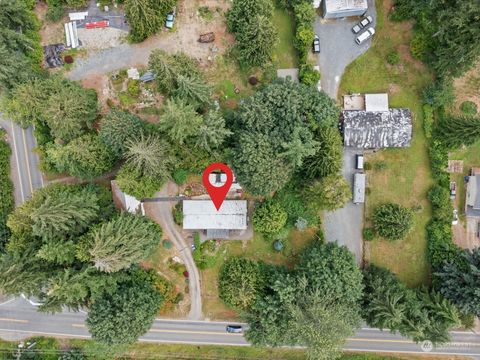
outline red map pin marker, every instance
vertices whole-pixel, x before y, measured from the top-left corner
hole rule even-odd
[[[222,163],[213,163],[207,167],[204,171],[202,179],[205,187],[210,196],[212,201],[216,208],[218,212],[233,182],[233,174],[230,168],[226,164]],[[226,174],[226,180],[224,184],[220,186],[213,185],[210,181],[209,176],[214,170],[220,170]]]

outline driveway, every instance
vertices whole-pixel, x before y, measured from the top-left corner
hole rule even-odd
[[[332,212],[325,212],[324,221],[324,230],[327,241],[332,242],[337,241],[339,245],[344,245],[354,254],[358,264],[362,266],[363,256],[363,241],[362,232],[363,228],[364,208],[364,204],[355,204],[350,200],[345,207]],[[353,175],[355,172],[355,155],[361,153],[361,150],[344,149],[342,174],[353,189]]]
[[[174,222],[172,214],[172,209],[176,202],[160,201],[162,202],[148,202],[144,203],[145,211],[147,216],[159,224],[160,224],[163,230],[179,252],[189,274],[189,294],[191,298],[191,308],[188,318],[191,320],[198,320],[202,319],[202,304],[200,288],[200,275],[193,259],[191,250],[182,235],[180,230]],[[154,196],[159,198],[172,196],[177,194],[177,187],[173,182],[169,182]]]
[[[354,40],[358,35],[353,34],[351,28],[359,21],[359,17],[348,18],[332,19],[326,20],[318,16],[315,25],[315,33],[319,36],[321,52],[318,56],[318,64],[320,68],[321,78],[321,87],[330,97],[336,100],[340,81],[346,66],[367,50],[371,44],[371,39],[358,46]],[[373,25],[368,25],[375,27],[376,13],[374,0],[368,0],[369,11],[366,14],[372,16],[374,20]]]

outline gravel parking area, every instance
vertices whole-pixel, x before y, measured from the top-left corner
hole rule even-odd
[[[367,50],[371,44],[371,38],[359,46],[354,41],[358,34],[353,34],[351,28],[361,19],[357,17],[333,19],[325,20],[318,16],[315,25],[315,31],[320,39],[320,53],[318,56],[318,64],[320,68],[322,89],[331,97],[336,99],[340,81],[346,66]],[[367,15],[372,16],[374,21],[370,26],[375,27],[376,13],[374,0],[368,0],[369,9]]]
[[[358,264],[361,265],[363,260],[363,239],[362,234],[363,228],[364,208],[364,204],[355,204],[350,200],[345,207],[332,212],[326,212],[324,219],[324,228],[327,241],[332,242],[337,241],[339,245],[345,245],[355,256]],[[353,189],[353,174],[356,172],[355,167],[355,155],[363,153],[360,150],[344,149],[343,165],[342,174]]]

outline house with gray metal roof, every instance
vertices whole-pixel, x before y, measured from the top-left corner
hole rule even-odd
[[[473,169],[472,175],[468,177],[466,196],[465,212],[466,216],[477,217],[480,219],[480,171],[477,172]]]
[[[344,141],[344,145],[351,148],[362,149],[400,148],[410,146],[412,135],[412,114],[409,109],[401,108],[396,108],[385,111],[347,110],[342,112],[342,126]]]
[[[368,9],[368,5],[367,0],[323,0],[322,2],[323,18],[338,18],[354,16],[362,16],[366,13]]]
[[[206,230],[207,234],[207,238],[224,239],[228,239],[231,231],[242,231],[247,229],[247,200],[225,200],[219,210],[216,209],[212,201],[209,199],[207,200],[183,200],[183,229],[188,230]]]

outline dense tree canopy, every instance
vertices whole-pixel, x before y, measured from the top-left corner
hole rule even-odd
[[[142,216],[133,215],[125,213],[118,217],[107,222],[96,228],[87,235],[85,247],[90,249],[89,252],[94,265],[98,270],[106,272],[116,272],[123,269],[128,269],[131,265],[139,262],[143,259],[147,257],[154,248],[159,245],[161,238],[161,228],[150,220]]]
[[[229,31],[235,34],[236,40],[236,47],[239,57],[240,63],[247,66],[260,66],[271,60],[272,53],[277,37],[276,30],[272,22],[273,10],[273,2],[269,0],[235,0],[227,14],[227,23]]]
[[[315,140],[319,143],[318,151],[312,156],[305,158],[305,165],[302,170],[302,173],[306,173],[307,176],[312,179],[322,177],[338,174],[342,167],[343,153],[343,143],[339,131],[333,127],[325,127],[321,127],[317,132]]]
[[[433,1],[396,0],[393,18],[397,19],[416,18],[416,35],[414,39],[421,39],[415,49],[420,58],[429,63],[439,76],[460,76],[474,64],[480,54],[480,28],[478,24],[480,16],[480,3],[476,1],[450,0]]]
[[[413,224],[413,215],[412,211],[398,204],[389,203],[378,207],[374,212],[373,217],[374,226],[379,235],[390,240],[398,240],[404,238],[412,228]]]
[[[446,262],[434,276],[438,281],[438,288],[441,294],[451,301],[463,312],[467,314],[473,314],[480,317],[480,247],[473,250],[462,250],[460,257],[461,261],[455,262]]]
[[[131,30],[130,34],[133,41],[140,42],[160,30],[164,25],[167,13],[171,11],[176,4],[176,0],[125,0],[125,11]]]
[[[128,281],[120,283],[116,291],[112,293],[103,293],[101,297],[96,300],[91,307],[86,320],[87,327],[92,335],[93,339],[109,345],[134,343],[138,338],[149,330],[162,303],[163,299],[154,286],[151,279],[148,278],[150,274],[146,274],[141,272],[138,274],[134,273]]]
[[[438,127],[439,136],[444,144],[450,148],[457,148],[463,145],[467,146],[474,143],[480,139],[480,117],[463,116],[461,117],[447,117],[441,121]]]
[[[246,334],[247,339],[256,345],[280,346],[285,345],[299,345],[308,346],[307,354],[310,359],[333,359],[337,357],[346,338],[359,323],[359,301],[362,295],[362,275],[355,262],[353,255],[345,248],[333,243],[325,244],[317,240],[303,252],[300,262],[294,270],[289,272],[282,268],[270,267],[265,273],[263,289],[258,292],[257,300],[246,314],[251,329]]]
[[[334,102],[324,92],[319,92],[314,88],[287,81],[272,84],[258,92],[244,103],[237,111],[235,115],[235,132],[237,140],[233,157],[233,165],[239,182],[250,192],[257,195],[266,195],[283,187],[287,182],[294,171],[302,166],[304,158],[315,154],[319,147],[319,143],[315,139],[315,132],[322,126],[334,126],[338,120],[339,111]]]
[[[144,125],[141,119],[129,112],[116,109],[112,109],[101,121],[101,126],[99,136],[102,141],[118,159],[120,158],[125,154],[127,141],[132,139],[137,138],[141,135]]]
[[[449,341],[449,330],[454,327],[460,324],[458,312],[451,302],[445,299],[439,294],[434,292],[429,293],[424,290],[408,290],[389,270],[371,266],[365,271],[365,289],[364,300],[362,309],[364,317],[368,325],[383,329],[387,328],[417,341],[429,340],[436,344]]]
[[[258,205],[255,210],[253,218],[253,222],[255,230],[265,234],[272,235],[279,232],[285,225],[287,221],[288,214],[282,207],[280,203],[270,200]]]
[[[349,184],[341,175],[330,175],[330,176],[317,180],[316,180],[306,187],[305,192],[305,198],[312,208],[316,210],[333,210],[344,207],[347,202],[352,198],[351,188]]]
[[[241,310],[246,310],[250,308],[256,300],[263,285],[263,279],[262,270],[259,264],[248,259],[240,257],[233,257],[226,260],[220,271],[219,278],[219,287],[220,291],[219,296],[222,301],[229,306]]]
[[[13,89],[10,99],[6,104],[6,109],[9,116],[23,127],[40,123],[45,123],[56,140],[60,142],[67,142],[81,135],[88,129],[92,127],[97,115],[97,99],[95,90],[82,88],[78,83],[68,80],[58,75],[19,85]]]
[[[85,134],[73,140],[66,145],[53,145],[47,149],[47,156],[55,165],[57,171],[61,173],[65,172],[73,176],[84,179],[92,179],[101,175],[111,170],[114,164],[115,157],[103,142],[101,142],[97,136],[93,134]]]

